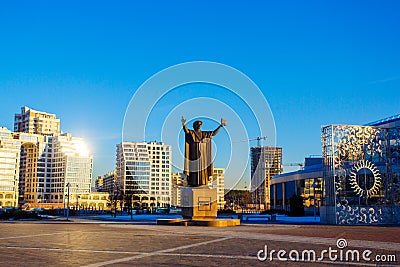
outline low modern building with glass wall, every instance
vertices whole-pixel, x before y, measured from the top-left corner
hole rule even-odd
[[[306,213],[313,213],[315,209],[318,214],[323,192],[322,181],[323,172],[322,171],[322,165],[323,159],[320,157],[310,157],[305,159],[304,167],[300,170],[282,174],[272,177],[271,182],[271,208],[281,210],[290,210],[289,201],[293,195],[299,195],[303,198],[303,202]]]
[[[363,126],[355,125],[332,125],[323,127],[322,132],[323,158],[324,158],[323,171],[324,184],[326,193],[322,200],[321,215],[321,222],[331,224],[400,224],[400,115],[398,115]]]

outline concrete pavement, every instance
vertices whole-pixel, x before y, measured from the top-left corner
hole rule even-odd
[[[276,252],[272,256],[272,260],[259,261],[257,254],[268,246],[268,252],[274,250],[299,251],[314,250],[319,254],[323,249],[337,248],[337,239],[345,239],[348,245],[345,249],[371,250],[374,255],[395,255],[397,262],[385,262],[385,267],[399,264],[400,240],[399,227],[298,225],[267,224],[255,225],[244,225],[236,227],[222,228],[143,225],[129,223],[99,222],[81,219],[74,222],[9,222],[1,223],[0,240],[1,266],[86,266],[90,267],[105,266],[268,266],[284,266],[294,264],[290,261],[280,261]],[[375,266],[377,262],[353,261],[348,262],[332,261],[325,255],[321,261],[305,262],[296,262],[296,266],[326,266],[330,265]]]

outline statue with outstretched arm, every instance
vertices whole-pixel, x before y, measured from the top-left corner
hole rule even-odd
[[[186,120],[182,116],[182,124],[185,135],[185,157],[184,172],[187,177],[188,186],[193,187],[203,186],[208,184],[213,173],[212,154],[212,148],[211,141],[212,137],[216,135],[222,127],[226,126],[226,121],[223,117],[219,126],[213,131],[201,131],[202,121],[198,120],[193,123],[193,130],[188,129],[186,125]]]

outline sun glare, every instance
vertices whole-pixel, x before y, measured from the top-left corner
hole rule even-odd
[[[78,142],[74,144],[75,151],[81,156],[89,156],[89,151],[86,145],[83,141],[79,142]]]

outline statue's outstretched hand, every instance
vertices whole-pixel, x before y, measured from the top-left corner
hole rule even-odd
[[[182,121],[182,125],[185,125],[186,123],[186,121],[182,115],[181,123]]]
[[[221,118],[221,126],[226,126],[226,119],[225,118]]]

